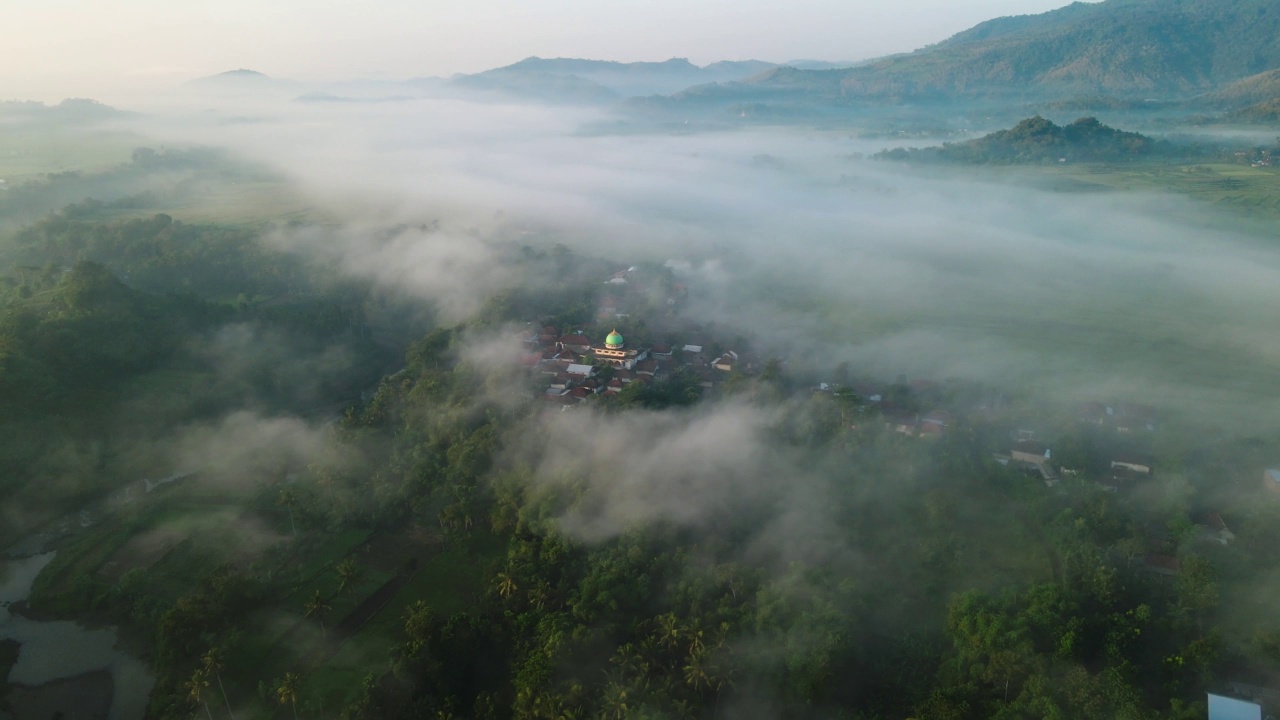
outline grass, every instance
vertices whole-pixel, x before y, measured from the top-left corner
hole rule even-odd
[[[132,133],[42,128],[32,125],[0,133],[0,177],[11,185],[38,178],[46,174],[69,171],[87,172],[101,170],[129,161],[132,151],[145,143],[144,139]]]

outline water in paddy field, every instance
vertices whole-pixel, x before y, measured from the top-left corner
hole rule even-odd
[[[75,678],[104,670],[111,675],[113,686],[109,715],[110,720],[142,720],[154,680],[148,669],[142,662],[115,649],[117,634],[115,628],[87,629],[71,621],[36,621],[11,613],[12,603],[26,600],[36,577],[53,559],[56,553],[50,552],[26,558],[0,561],[0,641],[12,640],[21,644],[18,660],[9,673],[7,681],[10,685],[35,687],[56,681],[69,683],[60,687],[59,694],[76,695]],[[22,701],[11,697],[11,702]]]

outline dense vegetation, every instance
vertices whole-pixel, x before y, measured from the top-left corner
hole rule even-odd
[[[335,608],[360,615],[349,578],[390,566],[383,588],[411,587],[437,563],[398,543],[402,556],[378,558],[353,549],[332,557],[311,579],[294,578],[288,558],[268,558],[246,573],[215,572],[203,588],[160,606],[139,579],[124,593],[107,587],[83,589],[118,617],[151,618],[163,674],[154,707],[159,717],[183,717],[192,707],[188,687],[206,674],[208,654],[245,658],[285,653],[285,659],[226,668],[235,699],[257,681],[263,706],[313,716],[397,718],[724,717],[755,711],[778,717],[937,718],[1194,718],[1203,716],[1202,692],[1218,670],[1260,650],[1230,644],[1216,625],[1225,573],[1242,580],[1270,561],[1264,543],[1230,551],[1196,538],[1197,500],[1146,501],[1141,493],[1110,495],[1088,480],[1067,480],[1057,491],[990,460],[1007,418],[970,417],[936,444],[903,438],[870,419],[850,433],[841,418],[856,397],[806,393],[777,371],[739,382],[730,395],[681,409],[686,392],[657,391],[641,404],[603,400],[574,411],[604,439],[620,426],[680,429],[716,412],[773,414],[749,452],[779,458],[788,476],[729,479],[728,493],[691,523],[674,516],[622,524],[593,539],[577,533],[574,520],[598,512],[613,477],[572,472],[550,478],[537,468],[564,438],[557,425],[577,422],[529,401],[516,403],[474,389],[504,384],[510,373],[467,360],[469,340],[481,327],[435,330],[410,349],[405,370],[384,381],[370,401],[352,409],[332,440],[368,462],[353,472],[318,465],[291,487],[262,492],[258,511],[300,528],[299,553],[358,527],[365,545],[388,547],[376,540],[439,528],[443,550],[468,559],[445,586],[405,597],[381,637],[356,631]],[[328,628],[323,636],[294,631],[263,647],[251,619],[271,607]],[[319,657],[385,641],[386,658],[365,656],[360,683],[335,684]],[[1089,473],[1116,440],[1095,428],[1074,426],[1065,453]],[[1184,566],[1176,578],[1153,574],[1141,558],[1150,551],[1178,552]],[[725,479],[696,470],[687,474],[712,494]],[[898,402],[921,404],[938,399],[895,388]],[[1167,482],[1177,484],[1182,467],[1166,458]],[[1275,511],[1260,511],[1249,531],[1266,527]],[[1222,468],[1214,454],[1185,466]],[[791,522],[821,526],[816,537]],[[1262,630],[1251,642],[1271,648]]]
[[[163,437],[174,423],[212,416],[246,405],[266,411],[303,411],[340,401],[374,378],[389,356],[368,339],[367,288],[335,280],[330,268],[264,246],[255,232],[218,226],[182,224],[165,215],[116,221],[92,220],[103,204],[87,200],[21,229],[0,246],[0,255],[9,262],[0,280],[0,487],[14,513],[0,529],[5,540],[56,513],[154,471],[158,459],[149,445]],[[314,368],[317,357],[335,358],[323,368]],[[238,373],[225,372],[231,362]]]
[[[1270,561],[1274,508],[1231,506],[1245,542],[1227,549],[1204,537],[1194,518],[1224,506],[1222,473],[1252,467],[1250,446],[1225,442],[1193,456],[1165,452],[1178,436],[1139,438],[1161,452],[1157,484],[1113,495],[1095,484],[1121,440],[1114,432],[1061,416],[1059,456],[1083,473],[1050,490],[1039,479],[992,462],[1017,415],[965,414],[937,441],[906,438],[886,428],[875,410],[850,392],[815,393],[771,362],[760,375],[738,375],[713,398],[682,374],[562,413],[535,399],[523,371],[476,353],[530,312],[575,326],[591,317],[596,297],[579,280],[609,265],[566,253],[520,253],[536,277],[555,267],[559,282],[503,293],[468,324],[432,331],[407,350],[405,364],[323,435],[329,452],[302,465],[260,467],[245,486],[195,482],[157,496],[67,545],[41,581],[36,600],[46,611],[95,612],[145,637],[160,680],[151,704],[154,717],[185,717],[204,704],[212,715],[343,717],[417,718],[726,717],[752,712],[781,717],[932,718],[1201,718],[1204,687],[1275,653],[1269,620],[1244,636],[1223,626],[1219,606],[1238,608],[1243,586]],[[707,437],[702,424],[733,421],[761,418],[748,446],[734,445],[751,469],[723,464],[715,444],[648,466],[673,478],[633,475],[633,464],[672,437]],[[221,517],[229,503],[235,517],[191,534],[151,564],[130,560],[132,542],[179,513]],[[81,265],[59,284],[66,297],[124,302],[136,297],[97,266]],[[887,393],[894,404],[921,409],[981,392],[974,388],[913,389],[896,384]],[[637,490],[649,485],[685,498],[685,512],[649,512],[629,504],[663,502],[642,492],[622,507],[610,499],[617,481]],[[596,439],[573,450],[590,454],[598,442],[617,454],[606,467],[564,463],[559,447],[584,434]],[[1182,568],[1174,578],[1151,572],[1147,553],[1178,555]],[[275,527],[266,540],[230,539],[225,527]],[[136,565],[121,577],[105,569],[108,557]]]
[[[121,624],[158,675],[149,716],[550,719],[775,717],[878,718],[1202,718],[1204,690],[1280,662],[1280,626],[1253,605],[1273,564],[1280,510],[1259,498],[1257,470],[1276,449],[1264,441],[1173,425],[1128,436],[1028,398],[999,411],[973,409],[992,387],[890,385],[885,402],[914,413],[948,405],[956,415],[940,438],[905,437],[887,426],[881,407],[854,394],[850,368],[833,369],[837,387],[819,392],[776,360],[729,373],[711,390],[686,369],[565,410],[540,398],[544,385],[515,363],[518,335],[531,321],[564,333],[591,326],[615,260],[578,256],[567,249],[503,248],[514,280],[464,323],[411,333],[407,322],[371,341],[381,301],[368,285],[343,279],[328,265],[274,248],[255,232],[86,200],[29,223],[4,238],[0,307],[0,491],[6,500],[6,539],[55,514],[88,507],[101,521],[66,531],[31,600],[38,612]],[[1001,163],[1112,159],[1160,152],[1153,140],[1084,119],[1063,127],[1035,117],[1010,130],[934,152],[947,160]],[[1058,461],[1076,470],[1055,485],[994,460],[1027,419],[1052,429]],[[669,269],[637,264],[651,291],[616,321],[635,343],[676,331]],[[1133,447],[1156,455],[1157,477],[1109,493],[1110,458]],[[122,500],[121,489],[161,467],[198,476]],[[169,171],[167,154],[139,152],[131,164],[142,178]],[[1228,516],[1240,537],[1228,547],[1205,527],[1207,513]],[[1177,559],[1177,572],[1149,563],[1148,555]],[[173,457],[201,457],[202,466],[172,468]]]
[[[876,157],[888,159],[983,164],[1034,164],[1064,162],[1123,162],[1160,155],[1184,154],[1188,152],[1137,133],[1118,130],[1102,124],[1095,118],[1082,118],[1061,127],[1039,115],[1022,121],[1012,128],[995,132],[978,139],[961,143],[949,143],[936,147],[906,149],[900,148],[880,153]]]

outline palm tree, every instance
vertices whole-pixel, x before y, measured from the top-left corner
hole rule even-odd
[[[713,682],[711,671],[704,652],[694,652],[690,654],[688,663],[683,667],[686,684],[690,685],[696,692],[712,686]]]
[[[499,594],[505,598],[509,597],[515,592],[518,587],[512,575],[508,572],[502,572],[497,574],[495,580]]]
[[[324,622],[324,616],[331,608],[325,601],[320,591],[316,590],[314,596],[304,605],[304,616],[308,619],[316,619],[321,625],[323,631],[325,629]]]
[[[348,558],[339,563],[335,568],[340,582],[337,591],[339,594],[348,588],[359,574],[359,567],[354,559]]]
[[[197,669],[193,674],[186,686],[189,694],[188,699],[195,704],[203,704],[206,711],[207,716],[212,720],[212,715],[205,697],[205,690],[210,686],[206,675],[203,670]]]
[[[234,715],[222,682],[220,678],[220,671],[223,667],[223,652],[221,648],[217,647],[211,647],[203,657],[203,670],[206,675],[213,674],[217,680],[221,693],[228,708],[228,714],[231,720],[234,720]]]
[[[628,701],[628,693],[626,689],[617,683],[610,683],[605,690],[603,717],[620,719],[627,717],[630,707]]]
[[[283,705],[287,704],[291,706],[295,720],[297,720],[297,714],[296,705],[298,697],[298,688],[300,684],[301,678],[297,673],[287,672],[278,682],[276,689],[276,697],[279,704]]]
[[[297,535],[296,525],[294,521],[294,516],[293,509],[297,501],[294,491],[290,488],[286,488],[281,490],[278,501],[282,505],[288,509],[292,532],[293,535]]]

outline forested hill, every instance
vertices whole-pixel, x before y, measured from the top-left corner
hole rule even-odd
[[[1270,0],[1110,0],[1095,4],[1077,3],[1041,15],[994,19],[915,53],[846,72],[841,86],[847,91],[870,94],[932,92],[954,94],[1031,91],[1064,92],[1098,92],[1129,95],[1178,96],[1199,92],[1280,66],[1280,5]]]
[[[932,46],[846,70],[823,71],[777,68],[743,82],[703,88],[671,98],[671,103],[686,108],[695,104],[781,101],[819,105],[844,104],[863,99],[944,100],[962,98],[1037,98],[1094,95],[1133,98],[1184,98],[1204,93],[1245,77],[1280,67],[1280,4],[1270,0],[1108,0],[1098,3],[1077,3],[1039,15],[999,18],[983,23]]]
[[[1038,115],[1024,120],[1008,130],[1001,130],[971,141],[909,150],[900,148],[880,153],[877,157],[900,160],[905,159],[945,162],[1007,164],[1058,162],[1063,160],[1116,162],[1172,151],[1171,147],[1138,133],[1123,131],[1102,124],[1095,118],[1082,118],[1062,127]]]

